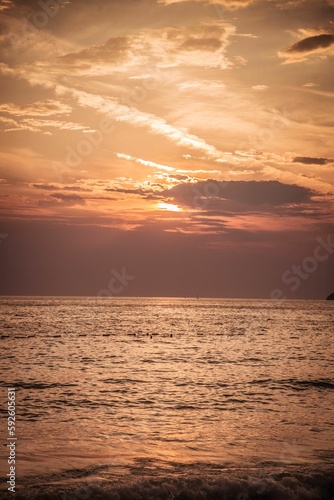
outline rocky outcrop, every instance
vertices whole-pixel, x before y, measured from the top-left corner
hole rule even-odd
[[[334,300],[334,291],[333,293],[329,295],[326,299],[327,300]]]

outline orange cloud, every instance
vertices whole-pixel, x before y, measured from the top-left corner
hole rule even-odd
[[[54,68],[61,73],[68,68],[75,69],[76,75],[82,74],[91,76],[123,73],[130,70],[136,74],[138,70],[149,65],[161,68],[184,66],[226,69],[234,65],[225,56],[226,49],[230,42],[230,38],[235,32],[235,27],[231,24],[219,21],[201,22],[194,26],[180,26],[146,30],[124,36],[111,38],[102,44],[93,46],[78,52],[69,53],[59,58]]]
[[[196,1],[204,3],[211,4],[221,5],[226,7],[230,9],[235,9],[242,8],[246,7],[252,3],[257,0],[158,0],[158,3],[161,3],[166,5],[170,5],[176,3],[191,1]]]

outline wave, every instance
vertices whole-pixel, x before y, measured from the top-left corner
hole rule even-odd
[[[267,386],[265,385],[274,386],[283,386],[291,388],[297,390],[303,390],[316,388],[317,389],[334,389],[334,383],[333,379],[304,380],[300,380],[291,378],[289,379],[278,380],[270,379],[266,379],[254,380],[249,384],[256,385],[262,385]]]
[[[75,383],[51,383],[33,382],[29,382],[19,381],[8,384],[2,381],[1,380],[0,385],[6,387],[10,385],[10,387],[20,388],[25,389],[31,389],[44,390],[52,388],[61,387],[75,387],[79,385]]]
[[[286,381],[287,383],[298,388],[304,389],[311,388],[316,387],[314,388],[329,389],[334,389],[334,382],[330,380],[323,379],[319,380],[296,380],[290,379]]]
[[[54,477],[50,477],[50,484],[43,478],[39,478],[39,484],[18,487],[15,498],[21,500],[96,500],[220,500],[334,500],[334,471],[314,472],[310,473],[300,472],[287,472],[271,473],[262,478],[255,474],[250,475],[242,472],[238,474],[234,472],[221,473],[214,477],[199,476],[187,477],[178,477],[168,476],[164,477],[136,478],[132,476],[126,480],[113,482],[103,479],[69,484],[61,480],[56,481]],[[3,492],[2,498],[12,498],[12,492]],[[78,482],[78,478],[74,475],[73,479]],[[79,480],[84,481],[83,474]]]

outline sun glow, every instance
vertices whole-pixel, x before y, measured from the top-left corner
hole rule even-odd
[[[165,210],[175,212],[179,212],[183,210],[178,206],[170,203],[161,202],[159,203],[158,204],[158,208],[161,210]]]

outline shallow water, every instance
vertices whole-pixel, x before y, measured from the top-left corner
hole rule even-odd
[[[203,492],[212,480],[222,495],[249,495],[245,498],[261,498],[264,482],[273,474],[284,474],[273,478],[274,485],[283,487],[285,474],[292,474],[295,481],[305,482],[297,474],[310,478],[320,473],[330,480],[334,459],[334,430],[333,407],[334,372],[332,339],[334,320],[333,303],[324,301],[281,301],[194,299],[12,298],[1,298],[3,325],[1,334],[2,356],[2,418],[6,419],[7,387],[16,387],[17,419],[17,489],[24,488],[29,498],[47,490],[57,495],[61,488],[74,488],[73,481],[86,482],[99,489],[92,496],[117,494],[111,488],[147,478],[157,480],[156,498],[165,498],[161,492],[166,481],[198,480],[197,490]],[[281,491],[270,497],[267,484],[267,498],[289,498],[289,493]],[[242,486],[242,475],[249,478],[245,492],[230,484]],[[1,477],[7,476],[8,464],[1,460]],[[144,491],[137,486],[123,498],[130,498],[133,492]],[[177,498],[176,493],[166,487],[170,498]],[[149,485],[143,498],[150,498]],[[176,491],[180,492],[181,484],[177,483]]]

